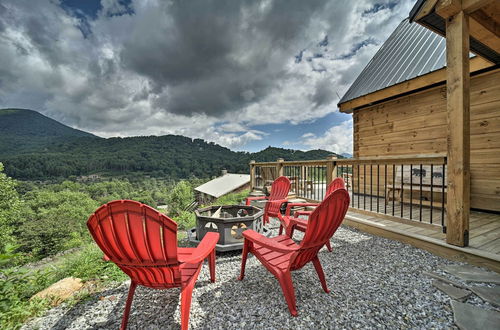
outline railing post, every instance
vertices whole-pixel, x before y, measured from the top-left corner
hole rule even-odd
[[[283,176],[284,164],[284,159],[282,158],[278,158],[277,161],[276,165],[277,173],[278,177]]]
[[[337,164],[335,160],[337,159],[337,156],[331,155],[327,157],[327,159],[328,161],[326,169],[326,183],[327,185],[332,182],[335,176],[336,176],[337,168]]]
[[[250,168],[250,191],[254,191],[253,190],[256,184],[255,183],[255,160],[251,160],[249,164]]]
[[[469,238],[470,192],[470,75],[469,54],[470,50],[469,43],[469,19],[467,14],[462,11],[446,20],[447,88],[447,149],[448,163],[446,217],[447,243],[463,247],[468,246]]]

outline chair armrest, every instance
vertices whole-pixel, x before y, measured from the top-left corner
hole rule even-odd
[[[317,206],[320,204],[318,203],[289,203],[287,206],[286,213],[285,211],[285,216],[290,216],[291,208],[297,206],[303,206],[301,207],[310,206]]]
[[[308,221],[306,219],[302,219],[293,217],[290,217],[289,220],[289,225],[292,226],[299,225],[297,224],[307,225]]]
[[[298,224],[302,224],[307,225],[307,221],[306,219],[302,219],[290,216],[280,216],[279,219],[283,226],[286,228],[292,227]]]
[[[185,259],[184,263],[196,264],[204,260],[211,253],[212,253],[219,239],[219,233],[212,232],[208,232],[204,237],[198,246],[196,247],[191,255]]]
[[[300,211],[295,211],[293,217],[297,218],[302,215],[306,215],[309,216],[311,215],[313,211],[299,210]]]
[[[265,236],[260,234],[253,230],[249,229],[242,232],[245,239],[257,244],[278,252],[287,253],[296,251],[300,247],[289,247],[284,245]]]
[[[244,203],[248,206],[252,200],[259,200],[268,199],[268,196],[258,196],[256,197],[248,197],[244,200],[246,200],[246,203]]]

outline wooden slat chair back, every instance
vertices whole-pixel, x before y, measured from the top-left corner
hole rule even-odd
[[[289,193],[291,185],[290,181],[286,176],[282,176],[274,180],[271,187],[271,191],[269,196],[249,197],[246,198],[246,205],[250,205],[252,200],[267,200],[267,201],[264,207],[263,224],[267,224],[269,221],[269,217],[277,217],[280,212],[281,205],[287,201],[287,197]]]
[[[341,178],[338,177],[334,179],[327,187],[324,198],[325,198],[334,191],[338,189],[345,189],[345,181]]]
[[[94,240],[104,253],[106,258],[113,262],[125,273],[130,277],[131,283],[122,321],[121,329],[126,329],[132,301],[136,286],[140,285],[156,289],[181,288],[181,329],[188,329],[189,314],[192,291],[204,259],[209,260],[211,282],[215,282],[215,247],[219,237],[219,233],[208,233],[196,248],[177,248],[177,224],[167,216],[144,204],[129,200],[119,200],[107,203],[96,210],[88,219],[87,226]]]
[[[300,231],[305,232],[308,222],[297,218],[300,216],[305,216],[309,217],[313,211],[301,210],[294,212],[293,218],[290,217],[292,207],[318,206],[320,203],[288,203],[286,211],[286,218],[281,218],[281,222],[279,230],[279,234],[281,235],[284,226],[293,228],[287,228],[288,235],[293,236],[293,231],[296,229]],[[325,194],[325,199],[333,192],[338,189],[345,189],[345,181],[341,178],[335,178],[327,187]],[[332,248],[328,239],[326,245],[327,249],[332,253]]]
[[[339,188],[327,196],[324,200],[312,213],[309,217],[305,234],[300,244],[300,249],[291,265],[292,270],[301,268],[315,257],[319,251],[330,239],[336,231],[342,222],[346,214],[349,207],[350,199],[348,192],[344,188]]]
[[[177,259],[177,224],[169,218],[155,210],[141,203],[132,201],[115,201],[102,206],[92,215],[87,224],[94,239],[105,255],[121,269],[134,281],[141,285],[153,288],[159,287],[163,288],[180,286],[181,280],[179,269],[179,263]]]
[[[282,176],[273,181],[271,193],[265,206],[264,210],[263,223],[269,223],[269,217],[277,217],[280,213],[281,205],[287,201],[287,197],[289,193],[291,185],[290,181],[286,176]]]

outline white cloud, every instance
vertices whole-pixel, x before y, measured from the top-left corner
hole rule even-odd
[[[102,136],[117,136],[179,134],[206,139],[236,149],[251,141],[263,140],[267,133],[252,129],[252,125],[311,122],[337,110],[338,95],[342,94],[396,26],[409,12],[413,0],[399,1],[393,8],[365,14],[378,1],[366,0],[353,2],[323,1],[300,2],[294,5],[284,2],[264,2],[259,5],[235,1],[204,11],[202,16],[194,16],[191,6],[206,6],[208,2],[193,3],[182,1],[169,3],[157,0],[131,2],[132,14],[117,0],[102,0],[102,9],[95,18],[87,18],[89,33],[85,35],[81,32],[83,22],[62,9],[56,1],[5,0],[0,5],[0,107],[23,107],[37,110],[74,127],[86,130]],[[336,131],[351,136],[347,124],[343,123],[329,130],[322,136],[303,136],[304,143],[312,148],[324,148],[337,152],[352,152],[352,139],[339,136]],[[317,46],[326,34],[329,41],[329,46]],[[368,39],[375,40],[354,51],[359,44]],[[302,49],[302,61],[296,64],[295,57]],[[215,13],[223,13],[215,19],[207,15]]]
[[[312,149],[323,149],[334,152],[338,154],[347,153],[352,154],[353,152],[352,120],[347,120],[336,126],[334,126],[327,130],[323,135],[319,136],[309,133],[303,135],[300,143]]]

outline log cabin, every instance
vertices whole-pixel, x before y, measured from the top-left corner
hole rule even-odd
[[[336,176],[343,176],[351,196],[351,207],[344,223],[365,231],[406,242],[451,259],[459,259],[500,271],[500,2],[488,0],[418,0],[411,11],[408,19],[404,20],[381,47],[340,100],[338,106],[341,112],[353,114],[353,159],[333,159],[303,162],[275,162],[276,174],[296,178],[295,195],[311,200],[321,200],[324,187]],[[252,186],[259,175],[259,167],[274,166],[270,163],[250,163]],[[313,181],[313,189],[304,189],[307,181]]]

